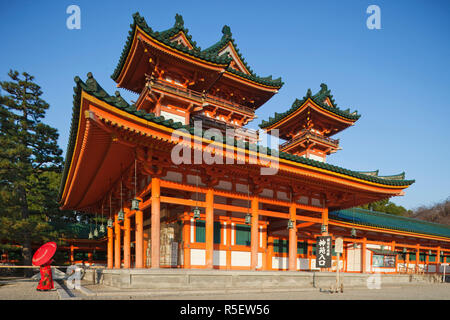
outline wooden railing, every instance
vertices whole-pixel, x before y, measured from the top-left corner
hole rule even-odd
[[[323,142],[330,144],[335,147],[338,147],[339,143],[339,139],[334,139],[321,135],[315,133],[310,130],[305,129],[305,130],[300,131],[300,133],[292,139],[282,144],[281,144],[279,148],[282,149],[304,138],[306,138],[310,137]]]
[[[179,86],[173,85],[166,82],[160,81],[154,81],[150,86],[157,89],[175,94],[195,101],[202,105],[205,103],[209,103],[214,105],[221,106],[241,112],[244,112],[252,116],[254,115],[254,111],[252,108],[242,105],[214,96],[207,94],[203,94],[199,92]]]
[[[258,131],[251,129],[238,126],[216,119],[211,118],[204,116],[199,115],[195,115],[191,118],[193,122],[195,121],[201,121],[205,127],[211,127],[216,128],[220,130],[225,133],[227,129],[233,129],[235,136],[242,136],[249,137],[253,139],[258,139]]]

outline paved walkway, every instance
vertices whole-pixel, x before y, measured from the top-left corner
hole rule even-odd
[[[0,300],[58,300],[59,296],[56,290],[54,291],[41,292],[36,290],[39,281],[34,280],[25,278],[0,277]]]
[[[157,294],[159,293],[146,294],[145,290],[133,290],[119,289],[101,285],[84,284],[83,286],[96,295],[85,296],[81,299],[132,300],[237,300],[450,300],[450,283],[422,284],[416,284],[387,285],[379,289],[357,288],[346,288],[343,293],[337,293],[321,292],[320,289],[306,289],[302,291],[288,292],[241,293],[224,294],[214,293],[201,294],[197,293],[187,295],[169,294]]]
[[[76,290],[69,293],[79,299],[88,300],[210,300],[450,300],[450,283],[435,283],[431,284],[427,283],[421,283],[393,285],[388,285],[384,286],[380,289],[369,289],[365,287],[357,288],[345,288],[344,293],[331,293],[317,289],[310,288],[306,288],[302,291],[286,292],[242,293],[220,293],[216,292],[203,294],[198,292],[190,294],[179,294],[167,293],[161,294],[157,292],[153,292],[149,294],[148,290],[119,289],[102,285],[93,285],[83,281],[83,287],[87,289],[82,292]],[[60,296],[57,291],[43,292],[36,291],[37,281],[23,278],[0,278],[0,300],[59,300]]]

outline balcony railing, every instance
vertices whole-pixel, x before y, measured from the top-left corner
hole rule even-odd
[[[225,122],[221,120],[211,118],[201,115],[195,115],[191,117],[192,122],[197,121],[201,121],[204,128],[202,129],[211,128],[215,128],[220,130],[224,133],[226,133],[226,130],[229,129],[233,130],[233,134],[238,137],[244,137],[249,138],[252,140],[258,140],[258,131],[248,128],[238,126]],[[191,123],[192,126],[195,123]]]
[[[214,105],[221,106],[241,112],[244,112],[252,116],[254,115],[254,110],[246,106],[242,105],[214,96],[207,94],[203,95],[202,93],[189,89],[183,87],[170,84],[166,82],[160,81],[155,81],[150,85],[156,89],[157,89],[175,94],[179,96],[185,97],[195,101],[202,105],[205,103],[209,103]]]
[[[301,131],[300,130],[299,134],[292,139],[288,141],[285,142],[279,146],[279,149],[283,149],[288,146],[296,142],[305,138],[312,138],[319,141],[333,146],[337,148],[339,145],[339,139],[333,139],[329,137],[315,133],[310,130],[305,129]]]

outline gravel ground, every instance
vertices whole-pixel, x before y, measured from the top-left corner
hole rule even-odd
[[[108,300],[450,300],[450,283],[443,284],[439,283],[435,284],[416,284],[387,285],[379,289],[355,288],[346,288],[343,293],[338,293],[322,292],[318,289],[293,292],[259,293],[205,294],[179,295],[145,295],[145,290],[127,290],[114,288],[101,285],[93,285],[85,284],[84,287],[99,295],[93,296],[83,296],[82,299],[97,300],[95,299]]]
[[[36,290],[37,284],[38,286],[38,281],[27,278],[11,277],[0,277],[0,300],[58,300],[59,296],[56,290],[54,291],[41,292]]]

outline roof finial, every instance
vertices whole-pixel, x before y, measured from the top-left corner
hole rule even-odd
[[[232,35],[230,27],[226,25],[224,25],[222,29],[222,32],[224,37],[229,37],[230,39]]]
[[[177,13],[175,17],[175,27],[183,28],[184,26],[184,22],[183,17],[179,14]]]

